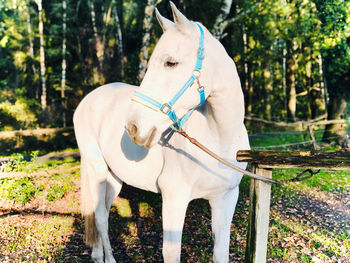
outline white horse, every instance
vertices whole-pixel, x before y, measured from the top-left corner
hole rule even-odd
[[[191,75],[195,75],[195,80],[171,108],[181,118],[191,109],[195,109],[183,128],[189,134],[221,156],[234,162],[237,150],[242,149],[249,149],[249,142],[244,122],[244,100],[239,78],[234,63],[220,43],[204,27],[189,20],[171,3],[174,22],[162,17],[156,10],[157,18],[164,32],[157,44],[150,60],[148,70],[139,88],[124,83],[113,83],[98,88],[86,96],[79,105],[74,115],[74,124],[76,136],[81,153],[81,169],[82,213],[85,218],[86,241],[92,248],[92,258],[94,262],[115,262],[108,235],[108,217],[110,208],[115,197],[119,194],[123,182],[138,188],[162,194],[163,247],[162,251],[165,262],[180,262],[182,230],[187,207],[190,201],[197,198],[204,198],[209,200],[212,212],[212,228],[214,239],[213,262],[228,262],[229,258],[230,226],[237,201],[242,174],[227,168],[198,149],[177,133],[171,132],[169,126],[175,123],[165,113],[167,109],[158,110],[150,104],[135,97],[134,92],[148,94],[146,97],[162,103],[168,102],[183,86]],[[197,90],[199,84],[204,85],[205,103],[196,109],[201,99]],[[198,43],[202,34],[204,38],[205,58],[201,54],[197,55]],[[202,59],[202,65],[193,72],[196,60]],[[237,163],[241,168],[245,168],[247,164]]]

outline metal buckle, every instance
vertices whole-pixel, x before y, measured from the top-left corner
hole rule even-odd
[[[197,80],[199,78],[201,73],[200,72],[199,70],[195,70],[191,73],[196,77]]]
[[[200,59],[203,60],[204,58],[204,48],[200,47],[201,48],[198,48],[197,56],[199,60]]]
[[[166,114],[170,111],[168,110],[171,110],[171,106],[170,108],[168,104],[163,104],[161,108],[160,109],[161,112],[165,114]]]

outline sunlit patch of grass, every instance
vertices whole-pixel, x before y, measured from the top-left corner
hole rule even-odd
[[[69,237],[70,234],[73,229],[73,223],[74,219],[70,217],[66,216],[54,216],[49,219],[44,223],[36,221],[33,222],[32,233],[31,235],[34,239],[36,246],[37,251],[41,254],[46,258],[51,257],[53,247],[55,251],[60,251],[64,246],[65,242]]]
[[[48,191],[46,198],[48,201],[52,201],[62,199],[66,193],[68,193],[74,189],[75,189],[76,185],[72,183],[67,183],[62,185],[58,184],[51,185]]]
[[[0,231],[1,236],[3,237],[0,248],[0,253],[1,257],[17,255],[17,259],[22,258],[26,262],[30,260],[29,262],[37,262],[38,258],[52,259],[55,256],[59,256],[63,249],[73,229],[72,225],[73,225],[74,218],[63,216],[54,216],[50,218],[40,218],[30,219],[30,222],[26,225],[30,225],[30,227],[18,226],[2,227]]]
[[[283,218],[277,211],[273,211],[269,233],[268,257],[274,260],[291,261],[299,259],[302,262],[311,262],[312,257],[313,258],[323,259],[323,262],[333,262],[334,259],[343,257],[346,255],[350,255],[349,243],[350,235],[344,232],[342,235],[337,235],[325,229],[320,229],[316,226],[312,226],[309,222]]]
[[[67,206],[68,208],[72,208],[76,206],[79,202],[79,199],[74,196],[70,196],[70,200]]]
[[[350,185],[350,171],[340,171],[334,172],[322,170],[321,169],[320,173],[316,174],[312,177],[306,180],[299,182],[294,183],[290,183],[289,187],[291,187],[291,189],[304,191],[308,188],[317,188],[327,193],[332,192],[344,193],[348,189]],[[273,173],[273,177],[278,180],[288,180],[295,177],[298,174],[304,170],[301,169],[276,169]]]
[[[12,179],[0,179],[0,197],[2,198],[6,198],[13,201],[21,203],[23,205],[31,201],[32,198],[44,189],[44,186],[40,185],[37,185],[35,181],[32,178],[28,177],[21,177],[23,178],[16,179],[10,180]]]
[[[126,223],[128,232],[123,232],[121,233],[121,237],[126,246],[131,247],[137,246],[135,245],[141,246],[140,241],[138,236],[138,232],[136,223],[132,221],[130,221]]]
[[[118,197],[117,200],[116,204],[118,213],[121,217],[130,218],[133,216],[132,211],[129,200],[124,198]]]
[[[79,161],[71,157],[69,157],[62,160],[55,159],[49,160],[45,162],[40,163],[36,163],[36,166],[41,169],[49,168],[53,168],[57,167],[66,168],[73,167],[79,164]]]
[[[251,146],[253,149],[255,148],[259,149],[264,147],[289,144],[295,143],[298,143],[309,140],[311,139],[305,138],[304,138],[303,134],[297,133],[299,134],[286,134],[282,136],[277,136],[281,134],[277,132],[276,136],[265,137],[259,138],[260,137],[250,138],[250,142]],[[271,134],[273,133],[268,133]]]
[[[32,159],[28,162],[23,154],[19,153],[14,154],[10,159],[8,163],[3,164],[2,168],[4,172],[21,172],[29,174],[42,170],[54,168],[68,168],[76,166],[79,164],[79,161],[71,157],[68,157],[62,160],[53,159],[45,162],[38,162],[38,151],[34,151],[30,154]]]
[[[346,256],[350,254],[349,233],[327,231],[321,226],[314,228],[313,222],[307,222],[304,217],[295,218],[291,215],[288,219],[281,211],[285,206],[292,207],[298,205],[297,202],[310,195],[316,202],[320,192],[324,196],[346,192],[349,187],[349,180],[348,172],[323,172],[306,181],[289,183],[284,186],[272,186],[272,206],[269,239],[268,262],[336,262],[337,257],[350,262]],[[161,250],[159,246],[162,232],[160,196],[145,191],[136,191],[137,201],[128,197],[129,193],[117,198],[111,212],[111,240],[116,239],[112,233],[118,232],[117,242],[113,243],[114,249],[119,246],[118,242],[123,243],[128,255],[137,262],[149,262],[144,258],[153,258],[156,254],[161,256]],[[17,255],[22,261],[37,262],[39,258],[54,258],[55,262],[64,262],[65,245],[69,236],[75,231],[70,222],[75,218],[58,216],[50,218],[54,223],[39,221],[35,224],[31,222],[28,227],[13,225],[0,230],[0,236],[12,237],[0,247],[0,254]],[[211,262],[213,241],[210,222],[210,206],[204,200],[195,200],[190,207],[184,230],[182,251],[185,261],[195,260],[195,262]],[[27,175],[35,182],[34,186],[44,185],[45,190],[36,192],[43,200],[51,192],[53,196],[53,202],[65,196],[64,185],[70,185],[73,190],[77,189],[79,176],[79,162],[73,159],[66,160],[51,160],[45,163],[38,163],[25,169],[31,173]],[[230,252],[230,257],[234,256],[234,262],[239,262],[244,258],[247,221],[247,203],[250,180],[245,177],[240,185],[240,201],[236,211],[231,229]],[[284,179],[291,178],[302,170],[296,169],[274,170],[273,178]],[[76,206],[79,200],[73,195],[67,197],[67,208]],[[124,262],[125,255],[115,253],[116,262]],[[4,194],[3,179],[0,183],[0,196]],[[82,262],[80,252],[77,252],[77,261],[72,260],[69,262]],[[26,251],[26,256],[22,255],[20,251]],[[17,179],[5,179],[12,181]]]
[[[29,175],[18,178],[6,178],[0,179],[0,197],[15,201],[21,203],[24,205],[32,200],[33,196],[41,196],[47,189],[47,194],[46,196],[47,200],[52,201],[63,198],[65,194],[76,188],[76,186],[72,181],[77,180],[80,175],[78,164],[80,163],[72,158],[65,160],[51,160],[45,163],[30,162],[18,160],[13,164],[13,172],[23,172]],[[48,176],[50,180],[42,179]],[[40,179],[40,184],[36,179]],[[52,171],[56,171],[54,172],[50,173]]]
[[[140,217],[148,218],[153,217],[154,217],[154,213],[153,209],[148,203],[144,202],[141,202],[138,204],[139,208],[139,213]]]

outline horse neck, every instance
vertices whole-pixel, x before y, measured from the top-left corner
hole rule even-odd
[[[234,141],[241,133],[244,126],[243,122],[244,120],[244,100],[240,82],[235,65],[222,46],[218,41],[214,50],[221,48],[220,52],[217,52],[223,56],[216,56],[212,58],[214,71],[210,76],[215,76],[213,81],[211,81],[211,93],[207,100],[208,104],[207,118],[210,129],[216,132],[220,143],[225,148],[230,147]]]

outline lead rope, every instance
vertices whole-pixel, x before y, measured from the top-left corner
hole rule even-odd
[[[268,183],[281,185],[281,183],[269,178],[263,177],[243,169],[235,165],[234,165],[227,161],[223,159],[213,152],[204,146],[195,139],[191,137],[182,129],[177,131],[178,133],[187,139],[193,144],[199,148],[218,161],[223,164],[227,166],[252,178],[260,180]]]
[[[321,171],[319,170],[315,172],[314,173],[311,169],[307,169],[301,172],[294,178],[289,179],[287,180],[283,180],[279,182],[275,180],[261,176],[258,175],[243,169],[223,159],[216,154],[200,143],[194,138],[190,137],[183,129],[180,129],[175,131],[187,139],[193,144],[221,163],[227,166],[252,178],[263,181],[267,183],[275,184],[277,185],[281,185],[285,184],[289,182],[302,181],[308,179],[317,174]],[[309,173],[309,175],[307,176],[302,177],[305,173]]]

